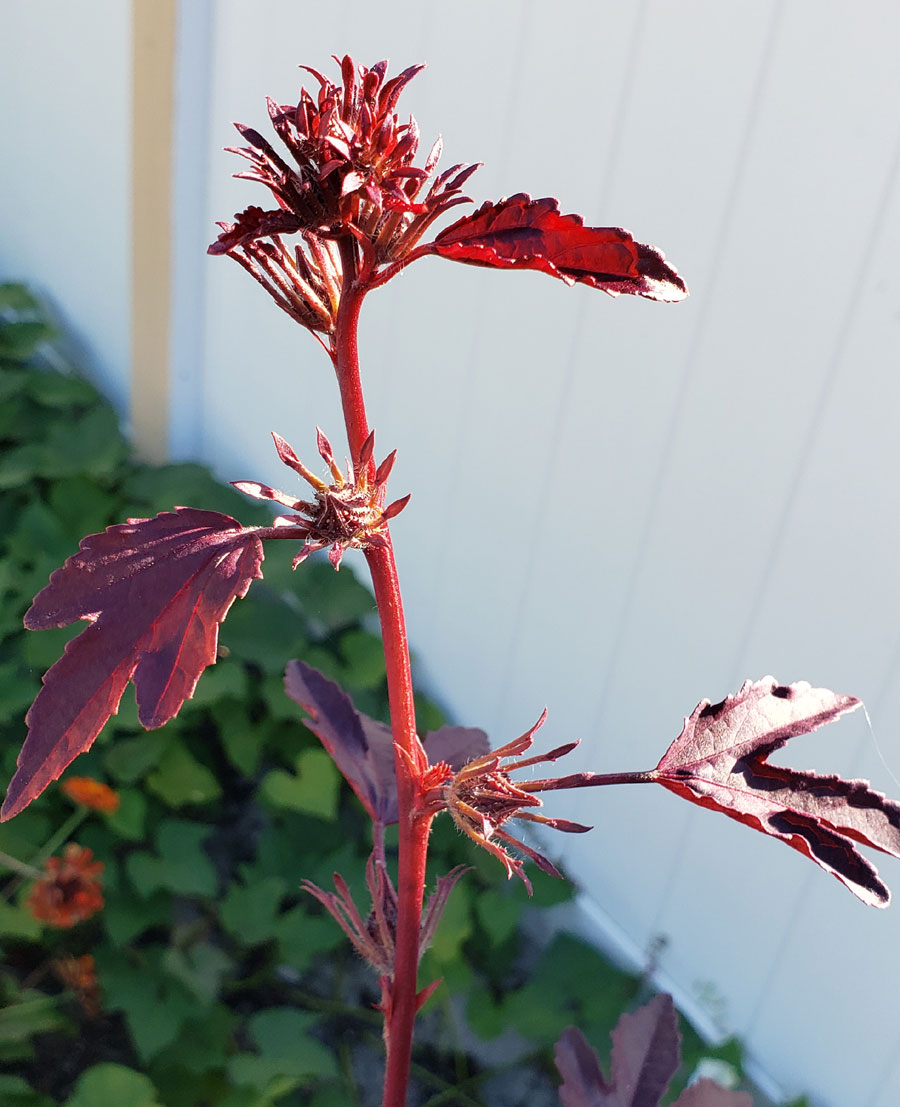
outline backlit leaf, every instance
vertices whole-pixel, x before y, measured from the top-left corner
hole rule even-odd
[[[244,596],[252,580],[261,576],[262,545],[253,528],[244,529],[230,516],[182,507],[151,519],[130,521],[84,539],[78,552],[51,576],[49,585],[37,596],[24,621],[29,630],[60,627],[82,618],[91,625],[67,645],[64,655],[45,675],[44,686],[26,717],[30,727],[1,815],[8,819],[32,801],[80,753],[88,749],[111,714],[115,713],[129,679],[135,684],[140,724],[151,730],[172,718],[193,692],[202,670],[216,659],[218,628],[236,597]]]
[[[487,267],[533,269],[556,277],[567,283],[584,283],[613,295],[627,293],[661,301],[676,301],[687,297],[687,286],[658,249],[638,242],[625,229],[585,227],[580,216],[561,214],[554,198],[531,199],[527,194],[520,193],[495,203],[488,201],[477,211],[460,219],[439,233],[431,246],[431,251],[449,259]]]
[[[831,873],[867,904],[884,907],[891,897],[873,865],[864,858],[854,844],[859,842],[900,858],[900,805],[872,789],[867,782],[772,765],[766,759],[794,736],[810,732],[861,706],[859,699],[811,687],[805,681],[784,687],[769,676],[755,683],[746,682],[738,693],[714,705],[704,699],[685,720],[684,729],[648,777],[693,803],[715,810],[788,844]]]

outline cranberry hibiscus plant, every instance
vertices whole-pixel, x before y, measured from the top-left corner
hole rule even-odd
[[[391,728],[359,714],[340,687],[298,660],[288,663],[285,685],[373,820],[373,848],[366,875],[371,904],[361,911],[344,879],[336,874],[334,893],[306,883],[379,975],[387,1057],[383,1103],[395,1107],[405,1102],[414,1019],[439,982],[417,987],[417,967],[462,870],[444,875],[425,904],[425,867],[431,821],[445,810],[460,830],[528,885],[526,860],[557,876],[550,860],[509,832],[514,821],[580,834],[590,827],[541,814],[541,792],[624,783],[654,783],[784,841],[833,874],[867,904],[886,906],[890,893],[857,847],[859,842],[900,857],[900,807],[863,783],[770,765],[767,757],[794,735],[815,729],[860,706],[858,699],[800,683],[784,687],[768,676],[715,704],[702,700],[656,767],[645,771],[513,780],[517,770],[557,761],[576,747],[575,741],[536,756],[529,752],[544,717],[519,737],[492,751],[480,730],[447,726],[421,741],[416,729],[409,653],[389,523],[409,498],[389,500],[387,490],[395,453],[377,462],[361,381],[356,329],[365,296],[427,254],[490,268],[539,270],[565,282],[662,301],[680,301],[688,289],[661,252],[618,228],[594,228],[559,210],[556,200],[519,194],[483,205],[430,236],[436,220],[470,199],[461,192],[477,166],[458,164],[439,172],[440,140],[419,166],[416,121],[401,122],[395,110],[400,94],[421,66],[388,79],[386,61],[365,69],[344,57],[339,84],[310,68],[316,87],[290,106],[268,101],[278,148],[251,127],[238,126],[248,167],[240,176],[266,185],[276,206],[248,208],[226,224],[209,252],[235,258],[291,317],[314,335],[332,363],[340,392],[350,459],[343,471],[324,432],[316,431],[326,477],[317,476],[279,435],[273,435],[279,458],[306,484],[305,499],[252,480],[235,483],[242,493],[277,504],[282,511],[269,527],[245,527],[225,514],[185,506],[88,536],[34,601],[24,621],[32,630],[88,622],[48,673],[28,716],[29,731],[1,813],[9,819],[31,802],[78,754],[88,749],[133,681],[141,724],[156,729],[174,716],[216,656],[218,624],[261,572],[264,541],[299,543],[293,566],[323,548],[336,570],[347,550],[361,550],[370,571],[381,622],[390,704]],[[564,1104],[659,1102],[669,1076],[639,1093],[640,1073],[659,1062],[654,1041],[678,1042],[657,1030],[667,1012],[658,1004],[619,1026],[610,1085],[575,1030],[557,1046]],[[400,824],[395,877],[384,846],[385,827]],[[701,1102],[691,1090],[678,1103]]]

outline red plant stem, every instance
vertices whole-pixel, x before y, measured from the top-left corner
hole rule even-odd
[[[368,548],[365,553],[372,579],[382,629],[392,730],[396,749],[395,764],[398,786],[399,832],[394,976],[385,1017],[386,1067],[383,1100],[384,1107],[402,1107],[406,1100],[416,1008],[418,953],[430,819],[413,816],[417,788],[409,767],[423,768],[426,759],[417,735],[409,652],[395,560],[389,532],[386,546]],[[367,287],[357,280],[357,248],[351,240],[341,242],[344,279],[334,338],[335,364],[351,456],[355,462],[369,431],[360,379],[357,336],[359,312]]]

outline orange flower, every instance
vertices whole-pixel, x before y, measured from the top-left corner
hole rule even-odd
[[[101,1008],[99,984],[97,978],[95,961],[92,955],[87,954],[80,957],[70,956],[53,962],[52,967],[54,973],[64,986],[72,990],[86,1015],[91,1018],[99,1016]]]
[[[93,861],[93,851],[70,842],[64,850],[62,858],[52,857],[45,862],[45,875],[34,884],[27,900],[27,906],[37,920],[62,928],[67,928],[96,914],[104,905],[100,875],[104,867],[103,862]]]
[[[116,812],[120,803],[119,795],[106,784],[89,777],[71,777],[64,781],[61,786],[67,797],[76,803],[93,810],[110,813]]]

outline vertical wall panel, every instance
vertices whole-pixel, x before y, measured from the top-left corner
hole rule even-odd
[[[95,0],[90,4],[71,5],[52,0],[3,0],[0,39],[0,102],[4,107],[3,168],[0,177],[0,280],[26,280],[49,299],[76,348],[76,357],[124,414],[129,406],[130,304],[130,208],[131,6],[121,0]]]

